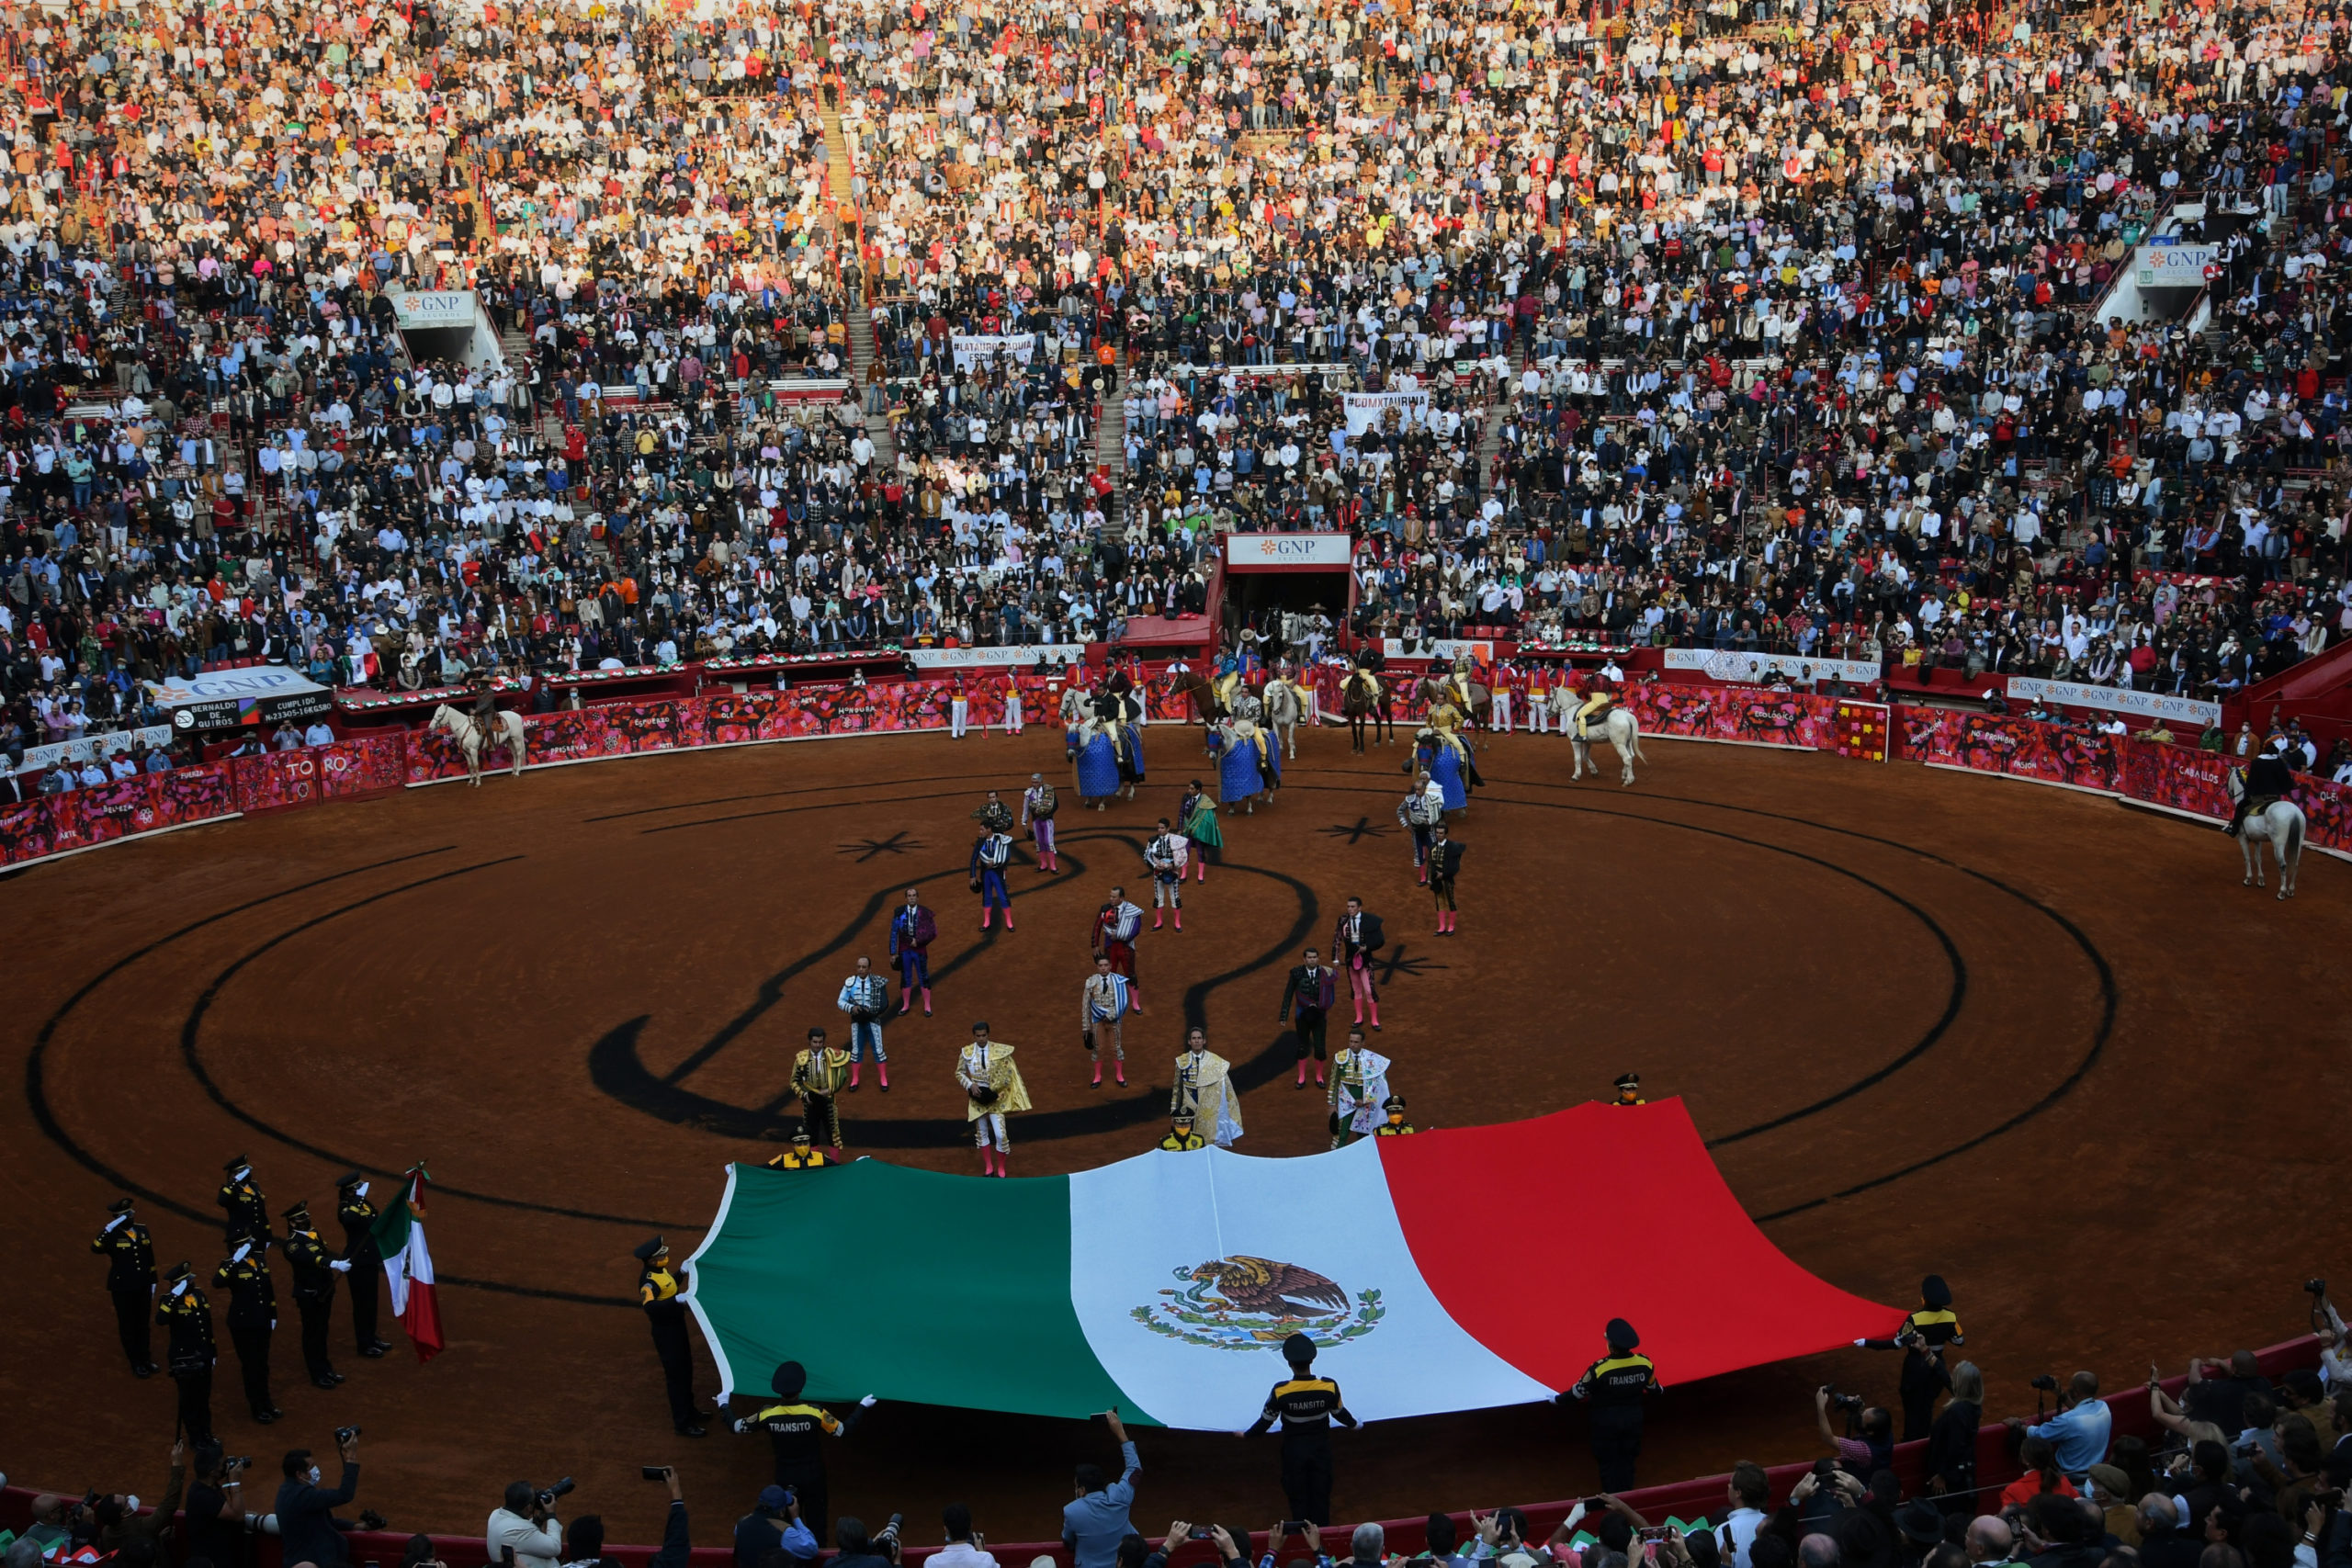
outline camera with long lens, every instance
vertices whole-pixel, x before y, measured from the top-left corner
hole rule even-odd
[[[568,1495],[575,1489],[576,1483],[571,1477],[564,1477],[551,1486],[535,1492],[535,1502],[540,1509],[551,1509],[556,1501]]]
[[[2057,1387],[2057,1381],[2053,1374],[2043,1373],[2036,1376],[2030,1380],[2030,1386],[2036,1390],[2045,1393],[2053,1393]]]
[[[1864,1406],[1864,1397],[1859,1393],[1840,1393],[1832,1385],[1826,1385],[1824,1390],[1830,1408],[1839,1410],[1850,1416],[1857,1415]]]
[[[874,1538],[874,1542],[877,1545],[884,1541],[895,1542],[899,1540],[903,1520],[903,1513],[893,1513],[886,1524]]]
[[[345,1444],[361,1435],[362,1428],[356,1425],[336,1427],[334,1432],[334,1440],[338,1446]]]

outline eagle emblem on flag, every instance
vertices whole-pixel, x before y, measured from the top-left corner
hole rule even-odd
[[[1279,1344],[1293,1333],[1305,1333],[1319,1346],[1327,1348],[1368,1335],[1385,1314],[1379,1289],[1366,1289],[1353,1294],[1330,1278],[1300,1265],[1246,1255],[1234,1255],[1172,1270],[1177,1286],[1161,1290],[1161,1303],[1134,1308],[1131,1316],[1150,1331],[1194,1344],[1228,1349],[1255,1349]]]

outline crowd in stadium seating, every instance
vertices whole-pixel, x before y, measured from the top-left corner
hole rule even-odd
[[[1199,606],[1210,539],[1223,528],[1343,528],[1359,537],[1360,631],[1577,637],[1795,650],[2223,695],[2322,647],[2352,619],[2343,536],[2344,18],[2311,0],[2246,9],[2057,0],[1975,8],[1897,0],[1679,0],[1675,5],[1271,0],[1199,11],[1148,0],[956,0],[922,12],[854,0],[634,6],[66,4],[0,10],[13,148],[0,223],[0,689],[6,741],[28,745],[138,723],[148,682],[217,662],[280,660],[341,685],[652,663],[729,651],[1103,637],[1130,616]],[[2101,289],[2152,236],[2212,243],[2210,332],[2095,318]],[[502,367],[407,358],[386,289],[471,284],[524,344]],[[842,403],[790,401],[775,378],[863,374]]]
[[[1979,1477],[1984,1381],[1972,1362],[1951,1365],[1915,1484],[1897,1478],[1890,1413],[1874,1405],[1855,1410],[1845,1437],[1831,1430],[1827,1389],[1817,1401],[1825,1457],[1788,1486],[1751,1461],[1738,1464],[1703,1527],[1665,1528],[1622,1497],[1588,1498],[1538,1541],[1523,1509],[1505,1506],[1462,1527],[1445,1512],[1430,1516],[1420,1553],[1391,1552],[1380,1526],[1302,1530],[1266,1544],[1261,1564],[1426,1564],[1432,1568],[1630,1568],[1646,1554],[1657,1568],[2336,1568],[2352,1560],[2352,1511],[2341,1506],[2352,1472],[2352,1391],[2345,1386],[2344,1323],[2316,1284],[2314,1320],[2322,1322],[2320,1362],[2268,1378],[2253,1352],[2191,1359],[2177,1398],[2147,1378],[2145,1437],[2115,1432],[2116,1411],[2092,1371],[2075,1372],[2049,1410],[2007,1422],[2018,1477],[2004,1483]],[[215,1446],[173,1448],[169,1476],[150,1514],[124,1493],[34,1498],[31,1528],[7,1547],[5,1568],[37,1568],[90,1548],[128,1568],[242,1562],[249,1531],[280,1536],[287,1562],[339,1568],[351,1555],[343,1532],[386,1528],[372,1510],[343,1519],[360,1485],[356,1436],[338,1433],[340,1472],[330,1489],[322,1458],[289,1450],[271,1498]],[[1080,1568],[1160,1568],[1188,1547],[1247,1565],[1253,1550],[1247,1528],[1172,1523],[1161,1542],[1136,1533],[1136,1449],[1124,1442],[1121,1479],[1083,1465],[1061,1533]],[[834,1568],[895,1568],[908,1542],[897,1515],[880,1530],[846,1517],[811,1527],[783,1486],[767,1486],[733,1529],[738,1568],[797,1568],[834,1547]],[[556,1518],[554,1494],[517,1482],[490,1520],[489,1556],[547,1565],[605,1561],[601,1517]],[[966,1505],[943,1512],[941,1568],[998,1568]],[[682,1568],[690,1539],[682,1490],[673,1471],[667,1534],[656,1565]],[[433,1540],[414,1537],[408,1563],[435,1562]],[[161,1527],[185,1506],[181,1533]]]

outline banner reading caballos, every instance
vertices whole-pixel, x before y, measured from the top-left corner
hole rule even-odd
[[[229,763],[219,762],[119,781],[0,808],[0,863],[15,863],[202,820],[236,815],[234,789]]]

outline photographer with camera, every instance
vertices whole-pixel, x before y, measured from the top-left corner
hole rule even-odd
[[[771,1483],[759,1493],[753,1511],[738,1519],[733,1540],[737,1568],[760,1568],[769,1551],[781,1550],[792,1558],[805,1562],[818,1556],[820,1549],[813,1534],[800,1518],[797,1498],[791,1490]]]
[[[528,1482],[515,1481],[505,1489],[503,1506],[490,1514],[484,1537],[491,1564],[508,1563],[514,1568],[557,1568],[563,1556],[562,1529],[551,1511],[556,1501],[574,1489],[574,1482],[567,1476],[548,1489],[536,1489]]]
[[[834,1526],[838,1552],[829,1568],[895,1568],[899,1551],[899,1538],[903,1517],[894,1513],[880,1533],[870,1538],[861,1519],[844,1515]]]
[[[1815,1398],[1817,1429],[1823,1442],[1833,1450],[1844,1470],[1865,1478],[1892,1466],[1894,1443],[1892,1415],[1883,1407],[1866,1405],[1861,1395],[1839,1393],[1833,1384],[1819,1387]],[[1832,1429],[1829,1414],[1833,1407],[1844,1413],[1847,1433],[1841,1437]]]
[[[967,1504],[953,1503],[942,1510],[944,1545],[929,1559],[930,1568],[999,1568],[997,1559],[984,1549],[984,1538],[973,1526],[971,1511]]]
[[[289,1564],[312,1563],[318,1568],[344,1568],[349,1554],[342,1533],[357,1526],[334,1517],[333,1509],[352,1500],[360,1476],[356,1452],[359,1427],[348,1427],[336,1429],[335,1438],[341,1467],[340,1483],[332,1490],[323,1487],[322,1472],[307,1448],[289,1450],[281,1461],[284,1478],[275,1502],[284,1562]]]
[[[243,1492],[243,1477],[252,1461],[248,1456],[225,1456],[217,1443],[198,1447],[194,1456],[194,1480],[186,1498],[186,1532],[189,1558],[202,1557],[220,1568],[233,1568],[242,1561],[246,1521]]]
[[[2065,1393],[2058,1400],[2058,1412],[2044,1422],[2030,1423],[2021,1417],[2007,1417],[2005,1424],[2013,1431],[2047,1439],[2054,1446],[2056,1467],[2078,1487],[2091,1466],[2106,1460],[2113,1414],[2098,1396],[2099,1382],[2094,1371],[2080,1371],[2070,1379]],[[2033,1387],[2043,1393],[2055,1392],[2055,1379],[2048,1373],[2033,1379]]]

